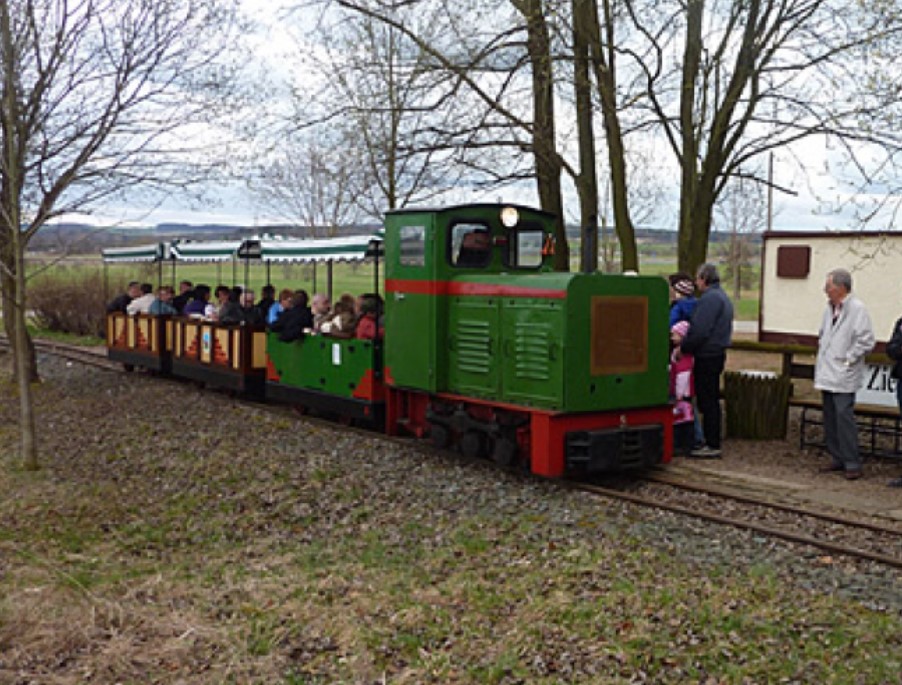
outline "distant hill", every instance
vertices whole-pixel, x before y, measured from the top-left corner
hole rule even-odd
[[[177,238],[199,240],[234,239],[263,234],[296,237],[310,237],[310,230],[284,225],[252,226],[217,224],[194,224],[169,222],[150,227],[99,227],[81,223],[62,223],[44,227],[32,240],[28,248],[33,251],[56,252],[67,252],[71,254],[97,254],[102,248],[130,246],[172,240]],[[672,245],[676,243],[677,234],[674,230],[648,227],[636,229],[637,240],[643,244]],[[374,232],[380,228],[379,224],[359,224],[340,228],[336,235],[356,235]],[[567,226],[568,239],[575,244],[579,243],[580,231],[578,226]],[[711,236],[711,243],[725,242],[729,237],[728,233],[714,231]],[[317,237],[325,237],[326,230],[321,228],[316,231]],[[753,236],[753,242],[758,243],[762,239],[760,234]]]

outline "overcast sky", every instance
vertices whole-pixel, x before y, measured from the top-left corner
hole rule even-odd
[[[778,151],[774,158],[774,180],[776,184],[794,190],[795,196],[775,192],[773,226],[777,230],[834,230],[852,228],[851,209],[845,216],[823,212],[824,202],[841,203],[845,196],[843,190],[825,171],[828,153],[822,141],[809,140],[792,151]],[[266,213],[241,183],[230,187],[209,189],[209,199],[200,206],[174,196],[158,207],[131,208],[109,207],[91,217],[72,217],[100,223],[146,225],[171,222],[195,224],[215,223],[237,225],[263,226],[279,221]],[[294,40],[279,19],[280,13],[288,3],[280,0],[242,0],[248,14],[264,27],[256,49],[257,58],[265,61],[273,73],[297,63],[291,56],[297,49]],[[536,194],[529,186],[505,191],[494,190],[483,193],[458,194],[452,201],[504,201],[537,204]],[[675,183],[667,201],[672,206],[661,211],[653,223],[656,227],[676,229],[678,211],[678,188]],[[566,193],[568,221],[574,221],[578,215],[578,205],[575,195],[568,189]],[[807,176],[799,172],[798,162],[802,158],[808,168]]]

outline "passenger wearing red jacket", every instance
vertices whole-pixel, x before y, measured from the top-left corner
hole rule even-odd
[[[382,300],[380,296],[376,294],[365,294],[360,297],[357,303],[359,316],[355,332],[355,337],[359,339],[382,339],[384,335],[384,328],[381,321],[382,311]]]

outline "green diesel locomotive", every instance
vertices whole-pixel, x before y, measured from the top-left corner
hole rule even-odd
[[[526,460],[534,473],[545,476],[638,468],[670,460],[672,449],[672,417],[668,399],[668,290],[663,278],[553,272],[552,265],[554,216],[532,209],[507,205],[483,204],[428,210],[389,211],[385,225],[385,328],[383,376],[387,394],[386,429],[389,434],[429,435],[439,447],[455,446],[469,456],[489,456],[501,463]]]

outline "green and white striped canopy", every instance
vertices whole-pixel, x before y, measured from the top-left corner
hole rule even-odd
[[[131,262],[154,262],[166,259],[189,262],[222,262],[238,258],[278,262],[360,261],[381,255],[381,234],[347,236],[329,239],[305,239],[283,238],[264,236],[241,240],[195,241],[176,240],[171,243],[160,243],[130,247],[103,249],[102,254],[104,263]]]
[[[152,244],[117,248],[107,248],[102,250],[102,258],[105,263],[148,262],[155,262],[163,258],[166,253],[167,244],[162,243],[156,243]]]
[[[225,241],[176,241],[172,243],[171,250],[175,259],[181,261],[214,262],[231,260],[236,257],[243,241],[239,240],[227,240]]]
[[[348,236],[329,239],[264,239],[260,241],[260,252],[262,260],[276,262],[311,262],[334,261],[361,261],[367,258],[379,256],[382,237],[377,235],[361,235],[359,236]]]

